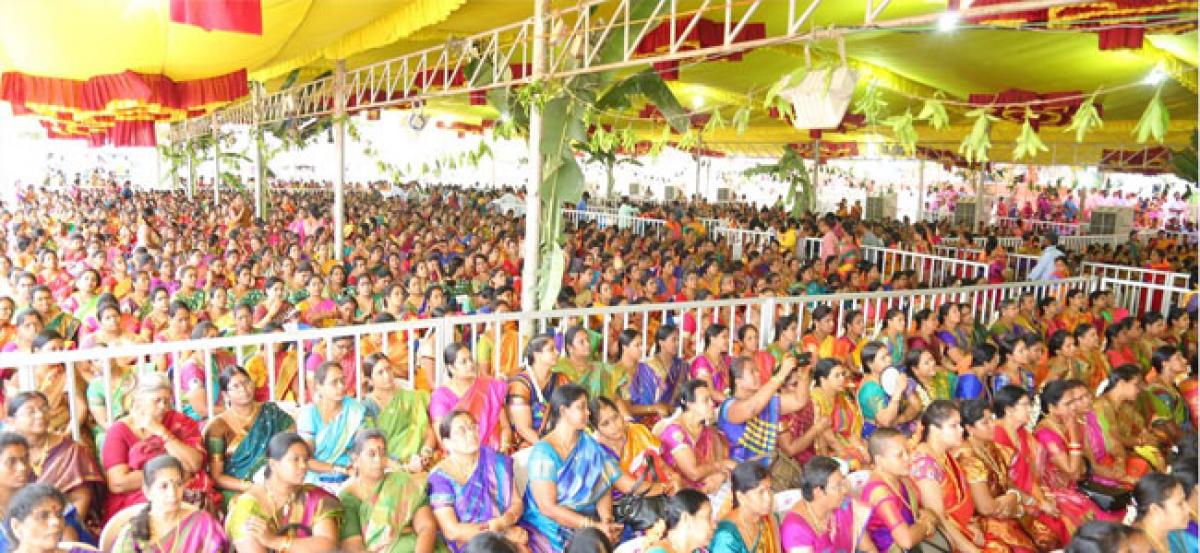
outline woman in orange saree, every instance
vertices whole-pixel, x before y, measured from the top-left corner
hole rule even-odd
[[[765,381],[773,373],[776,363],[774,356],[765,350],[759,348],[759,333],[757,327],[751,324],[741,325],[738,332],[739,355],[750,357],[754,362],[759,371],[760,381]]]
[[[1083,380],[1090,390],[1095,390],[1108,378],[1111,368],[1107,357],[1102,350],[1099,330],[1091,324],[1084,324],[1077,327],[1074,334],[1077,345],[1077,357],[1086,364],[1086,376]]]
[[[995,443],[995,424],[987,400],[981,398],[964,401],[959,408],[961,424],[968,436],[963,445],[953,453],[955,460],[961,468],[969,488],[979,526],[985,536],[988,550],[1029,553],[1056,549],[1055,537],[1050,529],[1036,520],[1036,499],[1022,494],[1009,478],[1008,469],[1014,450]]]
[[[983,531],[973,522],[975,509],[965,473],[951,452],[962,444],[960,417],[955,403],[950,400],[936,400],[923,412],[921,442],[916,446],[911,457],[910,475],[916,484],[920,495],[920,503],[930,509],[938,518],[945,536],[956,550],[970,551],[985,545]],[[990,548],[1001,551],[1005,549]]]

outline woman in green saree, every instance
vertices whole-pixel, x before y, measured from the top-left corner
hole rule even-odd
[[[427,414],[430,401],[430,392],[403,388],[397,385],[397,377],[387,356],[382,353],[373,353],[365,359],[364,366],[370,377],[370,391],[363,402],[367,417],[374,420],[374,426],[381,431],[388,445],[387,455],[395,464],[402,464],[407,472],[420,472],[426,468],[433,457],[437,443]]]
[[[389,448],[384,434],[375,428],[357,432],[351,451],[355,475],[342,489],[339,495],[343,508],[343,521],[339,537],[342,548],[347,551],[369,551],[373,553],[430,553],[446,550],[438,541],[438,528],[428,501],[425,476],[410,474],[404,471],[385,472],[389,459]]]
[[[237,495],[250,489],[252,482],[266,463],[266,445],[273,436],[281,432],[294,430],[295,424],[293,418],[271,402],[259,403],[254,400],[255,384],[247,372],[240,367],[227,367],[220,375],[220,385],[229,406],[207,426],[205,433],[206,449],[210,459],[209,469],[217,487],[223,495],[222,507],[226,506]]]

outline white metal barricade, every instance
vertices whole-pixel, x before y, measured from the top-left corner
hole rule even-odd
[[[1112,292],[1114,306],[1128,309],[1132,315],[1137,316],[1147,312],[1157,312],[1166,316],[1171,308],[1176,306],[1183,307],[1190,301],[1194,301],[1196,290],[1143,281],[1103,277],[1098,279],[1093,279],[1099,289],[1106,289]]]
[[[636,234],[644,236],[651,235],[660,236],[666,227],[666,221],[661,219],[633,216],[622,216],[615,212],[588,210],[562,209],[565,219],[576,227],[583,223],[591,223],[603,228],[614,226],[623,229],[628,229]]]
[[[862,250],[864,259],[873,263],[878,267],[884,280],[890,280],[896,271],[904,270],[913,271],[917,281],[931,287],[946,287],[952,285],[956,280],[970,278],[974,279],[986,276],[988,267],[983,263],[889,248],[863,247]]]
[[[1084,250],[1093,245],[1105,245],[1116,246],[1127,243],[1130,238],[1126,235],[1083,235],[1081,236],[1068,236],[1060,237],[1058,244],[1061,249],[1076,251]]]
[[[1023,238],[1019,236],[1001,236],[1003,237],[997,237],[997,244],[1007,249],[1015,249],[1020,247],[1023,242]],[[974,245],[979,248],[985,248],[987,241],[987,237],[976,237],[974,240]]]
[[[1029,273],[1036,264],[1039,256],[1027,254],[1021,254],[1005,251],[1006,269],[1010,272],[1006,280],[1017,281],[1025,280]],[[933,248],[935,255],[971,261],[978,261],[983,259],[984,250],[980,248],[966,248],[955,246],[938,245]],[[982,263],[989,264],[986,261]]]
[[[1157,270],[1129,266],[1108,264],[1095,262],[1084,262],[1081,267],[1081,275],[1112,279],[1116,281],[1137,281],[1177,288],[1186,288],[1190,277],[1185,273]]]
[[[352,394],[361,398],[366,389],[363,360],[368,352],[380,352],[392,359],[395,368],[411,388],[418,372],[427,370],[435,387],[447,378],[442,353],[451,341],[467,342],[476,352],[482,340],[491,341],[491,374],[505,378],[521,368],[520,355],[504,358],[503,352],[518,352],[532,333],[561,333],[570,326],[580,325],[600,334],[599,357],[608,360],[616,350],[615,338],[626,328],[637,328],[645,344],[652,345],[652,328],[662,324],[673,324],[680,328],[690,355],[703,350],[702,331],[715,321],[732,328],[731,335],[743,324],[758,325],[760,345],[765,347],[773,337],[774,318],[787,313],[802,313],[820,302],[839,308],[839,334],[848,309],[862,309],[870,326],[877,326],[888,307],[903,307],[910,311],[935,307],[946,301],[965,302],[975,307],[983,323],[993,320],[996,302],[1028,292],[1041,296],[1059,294],[1066,287],[1090,288],[1094,280],[1079,278],[1056,281],[956,288],[790,297],[770,297],[518,313],[459,316],[332,328],[296,330],[255,335],[40,353],[5,353],[0,365],[19,368],[19,388],[32,389],[34,366],[63,365],[70,381],[81,375],[87,380],[101,379],[107,396],[111,397],[114,383],[127,371],[143,370],[155,359],[202,358],[207,413],[210,418],[216,413],[216,379],[210,377],[225,367],[257,365],[271,399],[291,394],[301,406],[308,403],[313,384],[306,377],[320,359],[329,360],[335,341],[350,340],[350,352],[342,364],[355,373]],[[179,367],[171,368],[177,410],[182,408],[184,393]],[[78,438],[79,423],[86,414],[74,411],[76,390],[68,385],[73,431]],[[433,359],[418,359],[417,353],[424,342],[433,347]],[[284,382],[278,380],[290,373],[295,380]],[[109,421],[114,413],[112,403],[108,401]]]
[[[1011,229],[1020,229],[1039,234],[1046,234],[1053,232],[1060,236],[1081,235],[1085,226],[1080,223],[1073,223],[1053,221],[1037,220],[1027,220],[1019,218],[1005,217],[994,217],[996,225],[1002,228]]]

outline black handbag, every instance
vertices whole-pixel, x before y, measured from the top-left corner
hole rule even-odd
[[[1085,495],[1103,511],[1114,512],[1124,511],[1128,506],[1131,500],[1131,492],[1123,488],[1115,487],[1092,479],[1092,468],[1089,459],[1084,459],[1086,469],[1084,478],[1078,481],[1076,485],[1077,490]]]

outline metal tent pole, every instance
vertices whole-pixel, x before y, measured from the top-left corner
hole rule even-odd
[[[918,203],[916,221],[924,221],[926,192],[925,171],[925,160],[920,158],[918,169],[918,195],[917,199]]]
[[[334,185],[334,256],[339,262],[344,258],[344,243],[344,196],[345,174],[345,119],[346,115],[345,86],[346,67],[344,60],[337,60],[334,85],[335,91],[334,122],[335,128],[334,137],[335,141],[337,170]]]
[[[213,141],[213,166],[214,170],[213,185],[213,201],[214,199],[213,209],[216,210],[220,202],[219,184],[221,179],[220,156],[220,130],[217,117],[214,111],[211,122]]]
[[[539,240],[540,236],[541,214],[540,190],[543,177],[543,159],[540,148],[543,132],[542,112],[536,101],[530,109],[529,130],[529,154],[531,170],[525,198],[525,226],[523,250],[524,259],[522,272],[521,293],[521,311],[531,312],[536,310],[537,270],[540,255]],[[545,18],[549,0],[534,0],[534,36],[531,75],[533,81],[537,82],[543,74],[546,61],[546,30]],[[550,206],[557,210],[561,206]]]
[[[262,126],[260,120],[260,113],[258,109],[262,95],[262,83],[254,83],[252,90],[254,101],[253,120],[254,118],[253,133],[255,148],[255,218],[264,218],[264,210],[267,172],[264,159],[264,139]]]

